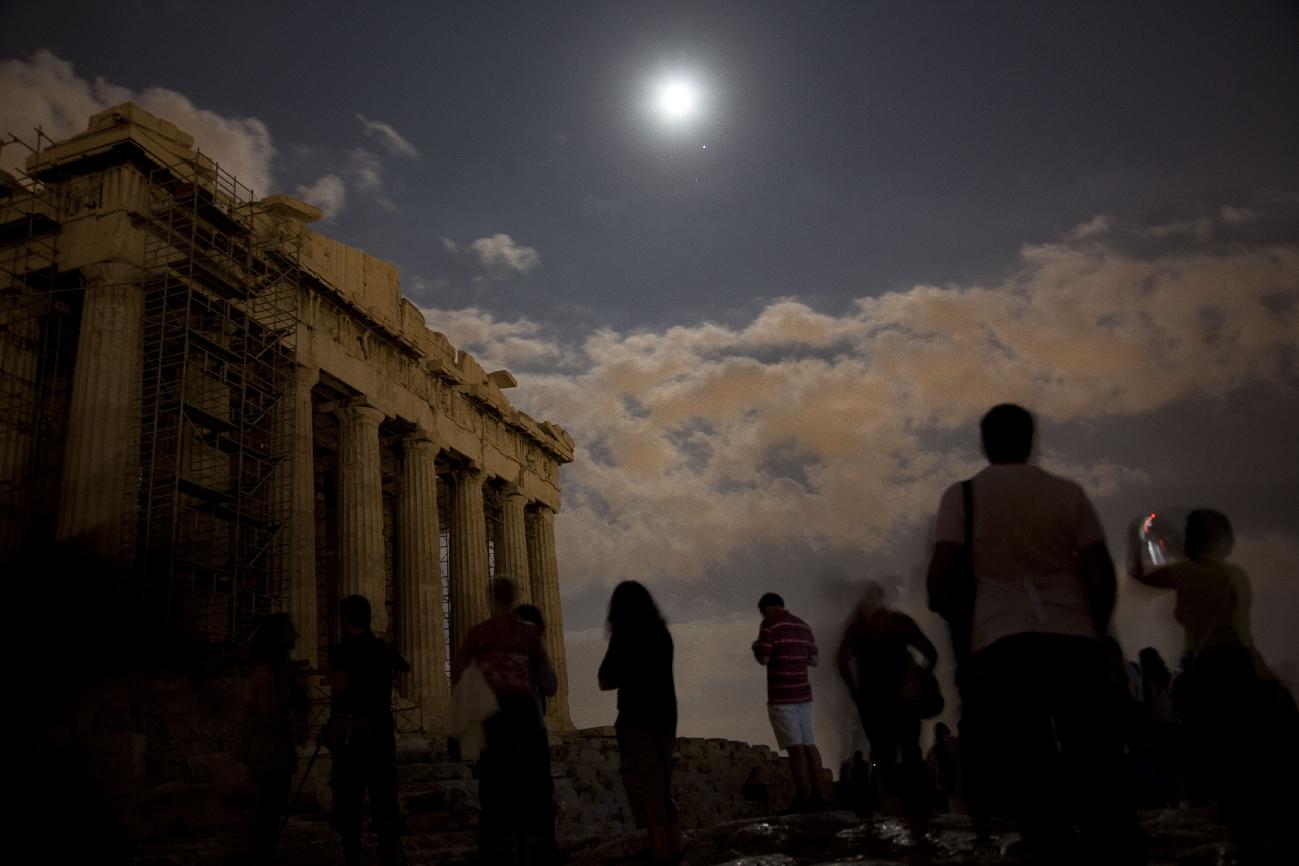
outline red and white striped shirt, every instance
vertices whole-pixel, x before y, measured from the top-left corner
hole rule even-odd
[[[802,620],[783,608],[768,608],[753,649],[757,657],[766,658],[768,697],[769,705],[806,703],[812,701],[812,693],[807,671],[809,661],[817,652],[814,636],[809,626]]]

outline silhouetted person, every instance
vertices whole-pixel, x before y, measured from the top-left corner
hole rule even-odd
[[[939,721],[934,728],[934,739],[927,759],[927,763],[933,780],[935,809],[940,812],[954,811],[953,799],[959,799],[960,777],[959,743],[946,724]]]
[[[250,699],[241,740],[241,759],[248,769],[249,780],[259,789],[249,839],[249,849],[252,863],[268,863],[272,861],[282,819],[287,812],[293,777],[297,768],[297,744],[305,739],[308,705],[305,682],[290,656],[299,636],[288,613],[276,613],[265,617],[257,627],[250,641]]]
[[[1121,708],[1116,702],[1099,637],[1107,633],[1117,588],[1114,569],[1095,510],[1079,485],[1029,464],[1035,431],[1032,416],[1020,406],[1001,404],[988,411],[980,423],[982,446],[990,464],[971,479],[974,599],[970,632],[970,656],[962,673],[962,741],[968,802],[975,813],[1003,804],[1015,814],[1030,856],[1042,863],[1139,862],[1141,842],[1125,766]],[[929,586],[941,585],[963,570],[966,516],[962,484],[954,484],[945,493],[939,506]]]
[[[872,793],[873,775],[871,766],[861,750],[855,750],[849,766],[848,799],[849,808],[860,817],[865,817],[870,814],[872,806]]]
[[[837,653],[838,670],[855,702],[863,728],[870,743],[870,758],[890,794],[897,799],[918,843],[922,841],[930,806],[928,779],[920,746],[921,718],[905,701],[904,690],[909,667],[915,665],[910,649],[916,649],[925,657],[927,669],[932,671],[938,660],[937,650],[909,615],[884,606],[884,588],[870,581],[856,607],[856,615],[846,630]]]
[[[600,690],[618,690],[617,735],[622,779],[637,825],[646,830],[650,853],[656,863],[666,863],[679,858],[683,849],[680,824],[671,789],[671,782],[677,721],[677,705],[673,674],[673,641],[664,620],[647,589],[637,581],[624,581],[615,588],[610,601],[607,620],[609,646],[597,674]]]
[[[1179,757],[1181,746],[1180,724],[1175,714],[1172,696],[1173,676],[1158,651],[1151,646],[1141,650],[1138,657],[1142,676],[1142,708],[1144,719],[1137,755],[1146,783],[1144,806],[1148,808],[1163,808],[1176,807],[1179,802]]]
[[[514,613],[519,619],[536,627],[539,633],[544,637],[545,631],[545,624],[543,614],[539,608],[531,604],[522,604],[514,607]],[[547,696],[538,693],[538,702],[543,719],[547,708]]]
[[[492,580],[493,617],[470,628],[454,661],[451,678],[456,682],[470,661],[476,663],[496,697],[500,709],[483,722],[485,745],[478,762],[480,815],[479,844],[481,859],[487,863],[551,863],[556,859],[553,792],[548,739],[539,698],[555,694],[558,679],[546,652],[539,627],[520,619],[511,609],[515,594],[514,582],[501,576]]]
[[[757,603],[763,618],[757,639],[751,646],[755,659],[767,668],[768,714],[779,748],[787,750],[796,795],[789,811],[823,810],[826,804],[820,788],[821,760],[814,738],[812,720],[812,694],[807,668],[818,664],[818,651],[812,631],[806,623],[785,608],[783,598],[776,593],[766,593]]]
[[[410,670],[408,664],[390,646],[371,631],[371,605],[364,596],[352,595],[339,601],[342,640],[329,650],[329,666],[331,677],[331,719],[326,728],[326,740],[333,757],[331,780],[334,800],[332,822],[342,839],[345,864],[355,866],[360,862],[364,799],[368,790],[372,823],[378,835],[381,866],[396,864],[399,827],[395,743],[395,724],[391,706],[394,674]]]
[[[1188,514],[1185,533],[1185,559],[1148,570],[1139,556],[1131,556],[1128,569],[1135,579],[1149,586],[1175,590],[1174,616],[1184,629],[1184,656],[1174,692],[1176,708],[1183,721],[1187,756],[1183,769],[1190,800],[1216,799],[1247,862],[1269,862],[1281,852],[1281,837],[1293,820],[1295,774],[1299,760],[1295,754],[1297,729],[1293,701],[1255,652],[1250,624],[1251,590],[1246,572],[1226,560],[1235,545],[1234,532],[1225,514],[1203,508]]]

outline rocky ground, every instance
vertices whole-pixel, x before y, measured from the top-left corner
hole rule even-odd
[[[952,866],[989,866],[1020,863],[1015,833],[995,833],[990,843],[978,844],[967,820],[958,816],[939,816],[924,846],[916,846],[900,822],[892,818],[861,819],[849,811],[733,821],[686,832],[685,862],[690,866],[813,866],[817,864],[858,864],[872,866],[931,863]],[[1234,862],[1234,852],[1223,830],[1203,811],[1184,810],[1146,813],[1150,865],[1217,866]],[[137,852],[135,863],[150,866],[228,866],[239,861],[237,833],[212,833],[200,839],[159,841]],[[287,866],[335,866],[343,861],[337,845],[322,818],[295,818],[289,823],[279,861]],[[476,861],[472,832],[450,831],[408,834],[403,842],[408,866],[468,866]],[[565,841],[564,859],[571,866],[641,866],[647,862],[642,851],[643,835],[633,832],[608,837]],[[369,840],[369,863],[374,863],[373,840]]]
[[[1017,864],[1017,837],[1003,826],[987,844],[978,844],[967,819],[961,816],[938,816],[927,838],[918,846],[897,819],[862,819],[848,810],[789,816],[776,815],[793,794],[786,765],[770,748],[723,740],[679,739],[673,789],[686,831],[686,866],[812,866],[816,864]],[[134,841],[132,862],[138,866],[230,866],[242,862],[242,826],[252,804],[242,769],[227,756],[208,755],[201,761],[191,758],[188,778],[144,789],[123,801],[119,821]],[[572,866],[644,866],[644,836],[635,830],[619,776],[616,742],[612,728],[595,728],[552,735],[552,770],[558,807],[557,830],[565,861]],[[477,783],[468,765],[449,760],[445,741],[408,735],[398,741],[399,792],[405,829],[403,844],[406,866],[467,866],[476,862]],[[1144,814],[1151,864],[1227,864],[1235,859],[1226,834],[1207,811],[1179,810]],[[330,806],[327,753],[314,764],[285,829],[278,861],[286,866],[334,866],[342,862],[338,842],[325,817]],[[367,840],[367,850],[373,864],[374,839]]]

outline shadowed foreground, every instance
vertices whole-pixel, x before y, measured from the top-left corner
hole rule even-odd
[[[893,819],[861,819],[850,812],[836,812],[733,821],[686,833],[685,862],[691,866],[728,863],[732,866],[812,866],[816,864],[851,863],[875,866],[922,863],[959,864],[1013,864],[1023,862],[1017,854],[1018,837],[1011,832],[994,833],[990,844],[979,846],[966,818],[945,815],[935,819],[927,850],[912,845],[900,821]],[[1171,810],[1145,813],[1142,822],[1148,838],[1150,864],[1204,864],[1208,866],[1232,862],[1234,853],[1224,829],[1204,810]],[[151,866],[224,866],[238,861],[238,836],[219,832],[201,839],[155,843],[139,851],[134,862]],[[288,866],[342,863],[341,851],[323,818],[295,818],[288,824],[280,861]],[[567,862],[573,866],[612,866],[644,863],[643,834],[627,833],[609,838],[569,842],[563,846]],[[472,833],[412,834],[404,839],[408,864],[473,864],[477,855]]]

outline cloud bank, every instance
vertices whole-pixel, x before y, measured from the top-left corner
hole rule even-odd
[[[85,131],[86,120],[94,113],[128,100],[191,133],[202,150],[261,196],[274,192],[272,165],[276,152],[266,125],[259,119],[247,117],[227,117],[198,107],[185,95],[159,86],[137,91],[114,84],[100,77],[90,81],[77,75],[72,64],[43,49],[24,59],[0,60],[0,132],[12,132],[34,143],[34,129],[39,126],[51,139],[60,140]],[[5,147],[2,167],[12,171],[27,154],[17,147]]]
[[[604,648],[597,623],[611,585],[628,577],[649,583],[676,623],[683,729],[696,733],[739,735],[766,739],[762,723],[737,732],[732,701],[745,700],[760,712],[762,680],[744,654],[753,617],[744,615],[762,589],[797,589],[827,644],[835,644],[844,594],[864,563],[893,562],[905,606],[920,611],[916,569],[924,565],[923,537],[942,489],[980,467],[974,423],[990,404],[1008,400],[1024,403],[1061,430],[1104,422],[1133,425],[1171,406],[1220,400],[1248,387],[1296,405],[1299,363],[1299,245],[1290,240],[1251,241],[1232,236],[1246,209],[1225,208],[1207,217],[1210,226],[1152,238],[1149,229],[1098,216],[1053,242],[1025,245],[1005,278],[986,285],[927,285],[858,299],[848,310],[829,314],[792,297],[772,301],[738,324],[701,323],[627,334],[607,329],[567,338],[531,319],[498,320],[482,309],[425,311],[429,322],[490,366],[506,366],[518,373],[522,385],[514,395],[532,415],[562,422],[578,440],[577,460],[564,470],[565,505],[557,521],[571,643],[575,714],[586,724],[608,723],[613,714],[586,681]],[[1055,451],[1047,440],[1042,464],[1081,481],[1096,499],[1148,492],[1167,479],[1108,455]],[[1123,622],[1138,638],[1177,653],[1176,631],[1157,600],[1127,597]],[[1241,543],[1245,567],[1277,550],[1299,568],[1299,538]],[[849,565],[831,593],[808,567],[836,559]],[[826,723],[844,743],[852,709],[841,701]],[[1295,590],[1269,581],[1267,592],[1296,604]],[[1272,651],[1295,657],[1295,647],[1272,636]],[[687,666],[689,657],[711,659],[706,674]],[[1284,634],[1274,621],[1260,632]]]

